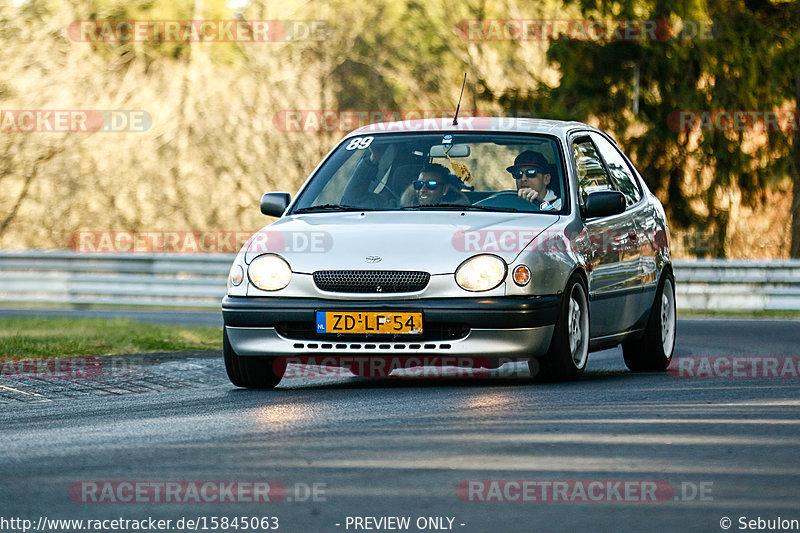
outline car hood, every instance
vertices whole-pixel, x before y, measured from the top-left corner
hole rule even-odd
[[[248,264],[261,253],[277,253],[288,261],[294,272],[309,273],[319,270],[353,269],[364,270],[422,270],[435,274],[450,274],[467,258],[480,253],[490,253],[501,257],[510,264],[525,245],[561,218],[557,215],[529,213],[494,213],[466,211],[431,212],[427,211],[379,212],[368,211],[306,214],[284,217],[255,233],[247,245],[245,260]]]

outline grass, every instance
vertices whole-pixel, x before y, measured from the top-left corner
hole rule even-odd
[[[50,357],[103,355],[204,350],[221,350],[221,330],[214,327],[192,327],[150,324],[124,319],[88,319],[24,317],[0,320],[0,357]]]
[[[0,320],[0,357],[51,357],[107,355],[155,352],[171,352],[221,349],[221,333],[218,327],[195,327],[149,324],[126,319],[79,319],[56,317],[21,317]],[[800,311],[679,311],[679,318],[705,317],[746,318],[800,318]]]

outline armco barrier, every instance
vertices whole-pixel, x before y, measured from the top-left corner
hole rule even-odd
[[[800,310],[800,260],[752,261],[711,259],[713,260],[683,261],[675,263],[677,302],[679,308],[695,310]]]
[[[190,307],[219,307],[226,288],[226,276],[235,255],[227,254],[86,254],[70,252],[38,252],[0,252],[0,302],[57,303],[81,305],[109,304]]]
[[[116,305],[144,305],[190,307],[218,307],[225,290],[227,273],[234,256],[230,254],[85,254],[63,251],[47,252],[41,251],[7,252],[0,252],[0,302],[15,303],[59,303],[77,305],[111,304]],[[697,260],[675,262],[675,268],[678,309],[705,310],[800,310],[800,260],[758,261]]]

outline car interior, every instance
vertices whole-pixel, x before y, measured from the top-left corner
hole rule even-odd
[[[425,148],[405,146],[394,151],[393,157],[383,172],[379,171],[371,192],[381,197],[386,207],[395,207],[398,200],[417,178],[427,163],[440,164],[451,170],[450,179],[467,198],[472,205],[482,202],[502,192],[516,193],[515,181],[504,169],[512,163],[515,155],[526,150],[542,148],[540,145],[520,145],[503,147],[508,154],[508,159],[499,157],[495,154],[492,161],[494,180],[490,182],[481,179],[485,166],[467,143],[450,145],[435,144]],[[548,186],[559,198],[563,197],[563,171],[560,164],[554,164],[557,171],[552,177]],[[553,155],[538,151],[553,164]],[[486,154],[482,154],[486,160]]]

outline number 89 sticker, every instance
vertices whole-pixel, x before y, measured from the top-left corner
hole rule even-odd
[[[345,149],[349,151],[354,150],[362,150],[368,148],[375,137],[367,136],[368,137],[356,138],[352,139],[345,148]]]

